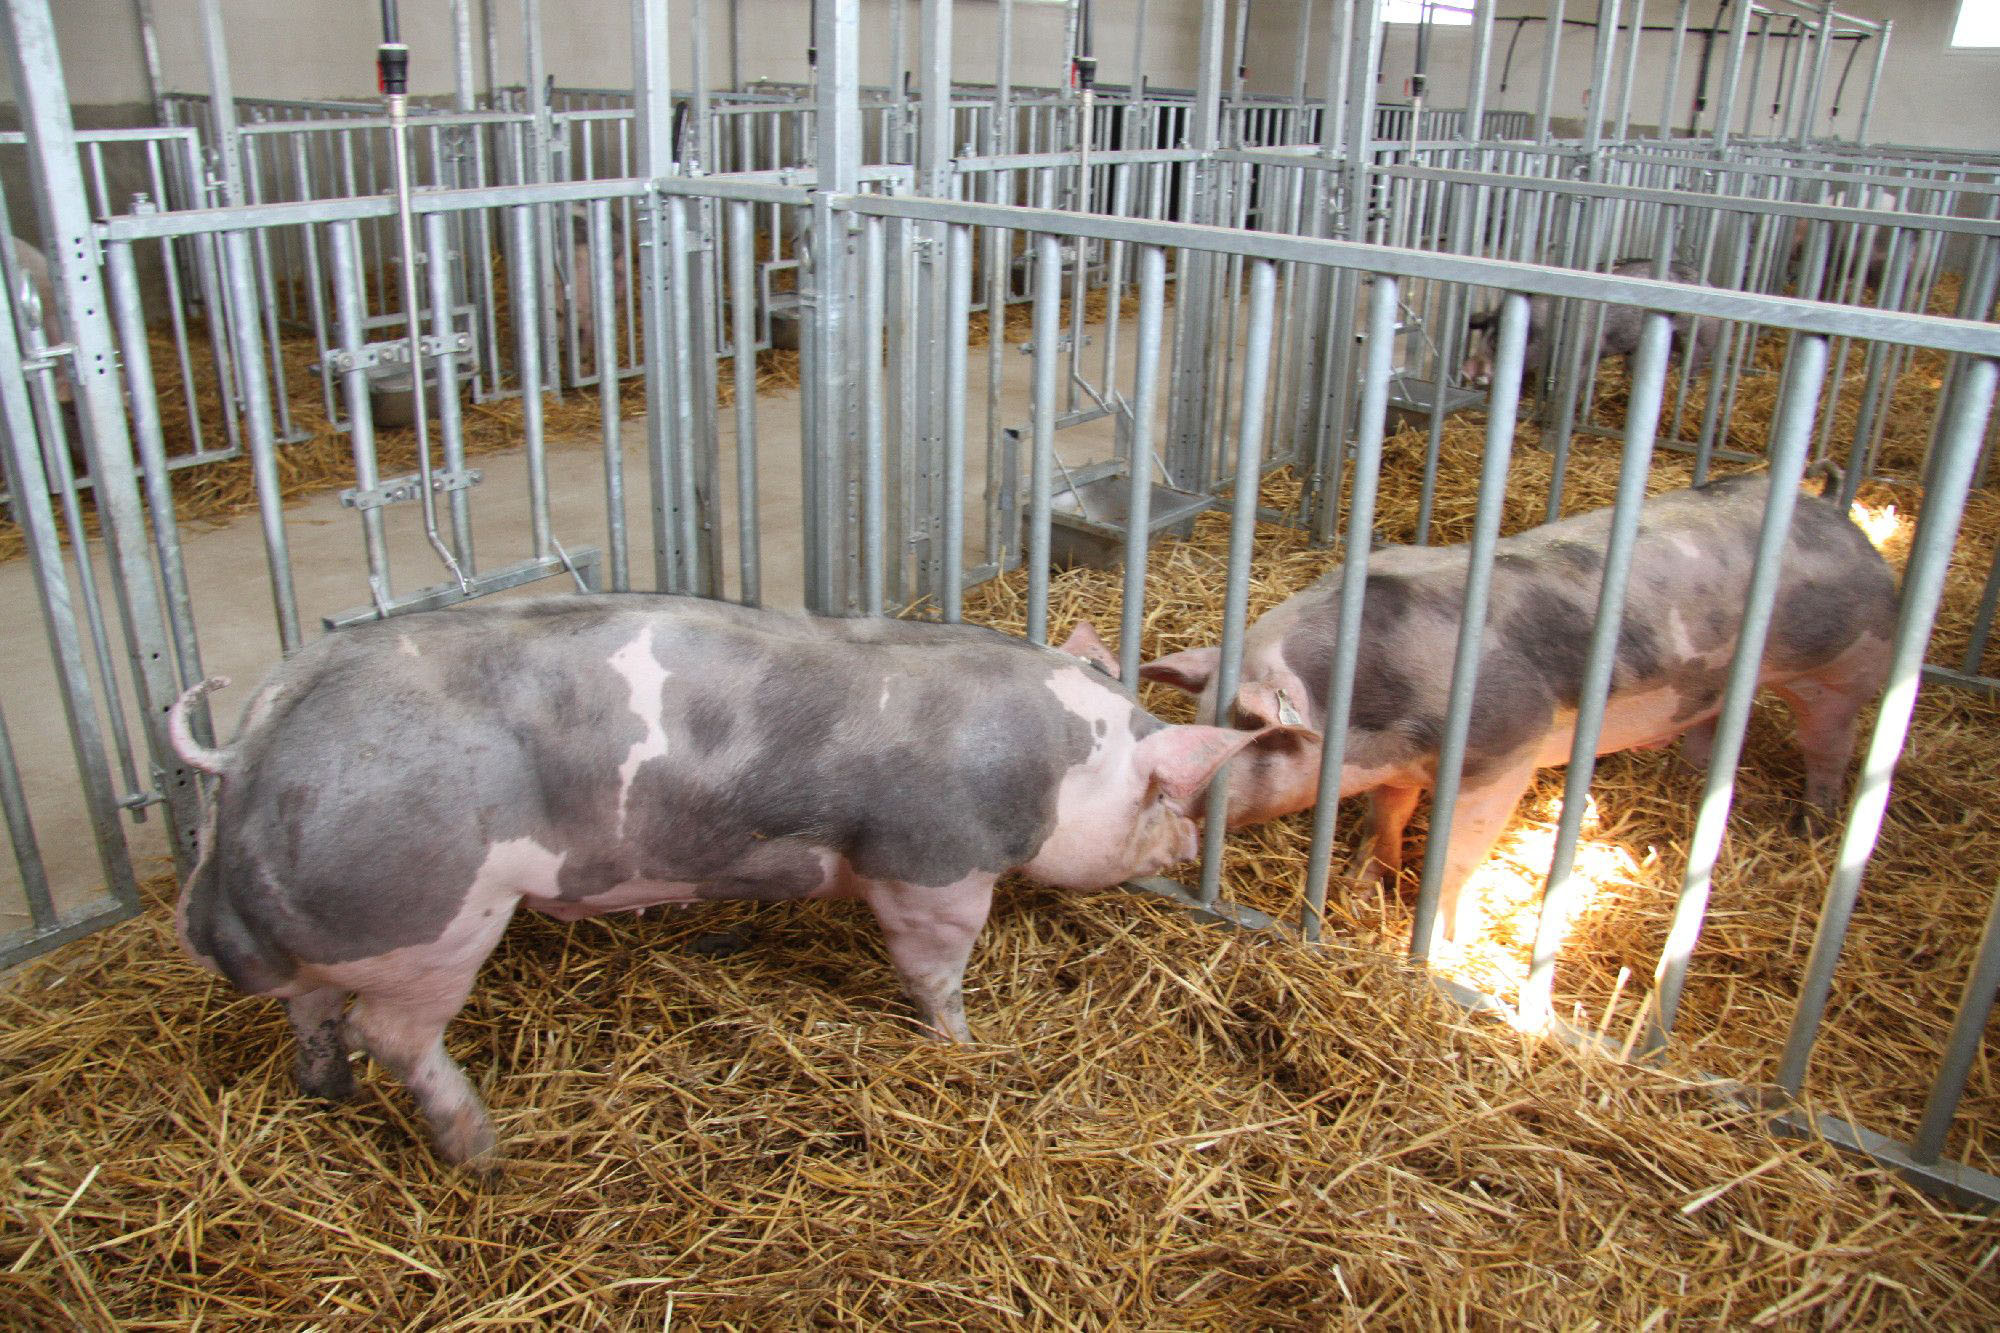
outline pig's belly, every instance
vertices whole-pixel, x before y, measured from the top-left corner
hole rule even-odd
[[[1655,748],[1665,745],[1718,711],[1714,707],[1690,716],[1683,713],[1688,700],[1677,690],[1666,688],[1657,690],[1623,694],[1608,701],[1596,753],[1601,756],[1629,749]],[[1564,765],[1570,760],[1574,738],[1575,714],[1562,714],[1545,739],[1537,760],[1540,766]]]
[[[792,891],[759,893],[755,886],[734,882],[726,889],[707,882],[666,882],[643,879],[628,881],[587,899],[573,900],[529,894],[521,900],[527,906],[559,920],[574,921],[620,911],[635,910],[658,905],[682,905],[705,901],[817,898],[839,896],[844,890],[843,880],[831,874],[815,887],[802,893]]]

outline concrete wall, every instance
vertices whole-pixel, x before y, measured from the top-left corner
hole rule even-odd
[[[1974,149],[2000,149],[2000,54],[1947,54],[1956,0],[1841,0],[1854,14],[1895,20],[1896,31],[1872,130],[1877,140]],[[237,91],[244,96],[317,97],[366,95],[372,90],[377,14],[374,4],[222,0]],[[131,0],[57,0],[53,7],[73,97],[80,106],[142,108],[148,92]],[[564,86],[630,85],[629,7],[623,0],[543,0],[546,68]],[[809,0],[741,0],[743,39],[739,60],[745,79],[804,80]],[[1246,86],[1263,91],[1290,92],[1297,74],[1299,0],[1261,0],[1254,9]],[[1194,83],[1200,0],[1152,0],[1144,66],[1155,85],[1188,87]],[[403,22],[413,53],[413,87],[424,94],[450,92],[452,55],[447,0],[405,0]],[[208,86],[197,26],[198,0],[154,0],[164,81],[169,89],[198,92]],[[1015,21],[1015,78],[1022,83],[1052,83],[1061,77],[1063,7],[1018,0]],[[1513,24],[1500,25],[1487,97],[1495,108],[1531,109],[1538,99],[1546,26],[1528,24],[1502,88],[1503,52]],[[961,79],[986,82],[993,77],[997,7],[991,0],[959,0],[955,10],[955,73]],[[1096,5],[1101,77],[1123,83],[1133,74],[1132,30],[1139,0],[1102,0]],[[1569,26],[1561,38],[1555,111],[1559,117],[1585,116],[1594,37],[1588,28]],[[1434,103],[1462,105],[1469,50],[1466,29],[1439,29],[1431,57]],[[1646,33],[1633,95],[1633,123],[1656,123],[1664,91],[1667,33]],[[862,24],[863,77],[878,84],[890,78],[890,0],[865,0]],[[497,82],[522,82],[521,0],[475,0],[491,7],[499,35]],[[1379,97],[1399,101],[1413,55],[1414,29],[1396,24],[1387,36]],[[1308,90],[1324,89],[1331,13],[1340,0],[1317,0],[1307,51]],[[670,0],[673,78],[682,85],[689,79],[692,0]],[[711,75],[718,85],[729,77],[728,0],[711,0]],[[1700,43],[1690,40],[1673,101],[1676,123],[1684,125],[1692,100]],[[1871,56],[1864,54],[1854,70],[1835,133],[1852,135]],[[1677,0],[1648,0],[1643,11],[1647,25],[1671,24]],[[1506,16],[1545,13],[1548,0],[1501,0]],[[1773,69],[1767,64],[1755,129],[1766,128]],[[916,62],[917,1],[906,0],[910,63]],[[1569,18],[1595,18],[1596,0],[1570,0]],[[485,49],[475,30],[475,68],[485,77]],[[1705,0],[1695,6],[1698,22],[1714,12]]]

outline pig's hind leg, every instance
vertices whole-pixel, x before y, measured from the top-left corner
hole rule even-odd
[[[335,1103],[352,1099],[355,1089],[341,1018],[349,993],[337,987],[323,987],[286,1000],[287,1015],[298,1046],[295,1064],[295,1077],[303,1093]]]
[[[427,1120],[437,1152],[450,1163],[482,1166],[496,1143],[495,1132],[481,1098],[444,1047],[444,1034],[450,1021],[464,1005],[479,969],[502,935],[517,900],[507,900],[503,909],[498,903],[475,904],[437,941],[353,966],[357,998],[342,1028],[346,1040],[382,1064],[406,1086]]]
[[[965,968],[975,942],[988,917],[996,875],[977,873],[945,887],[926,887],[891,881],[865,881],[860,890],[881,925],[889,957],[922,1023],[940,1035],[962,1043],[972,1041],[964,1011],[962,986]]]
[[[1838,822],[1847,769],[1854,750],[1860,714],[1875,692],[1804,677],[1774,688],[1793,711],[1806,775],[1805,808],[1800,815],[1802,831],[1813,835]]]

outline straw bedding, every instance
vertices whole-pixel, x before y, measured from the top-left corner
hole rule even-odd
[[[1005,886],[967,974],[976,1045],[952,1049],[916,1037],[865,910],[851,904],[729,905],[565,925],[524,913],[447,1038],[495,1110],[507,1163],[488,1184],[438,1166],[401,1088],[367,1066],[358,1103],[329,1111],[294,1095],[282,1010],[196,970],[173,944],[168,882],[153,880],[144,916],[59,951],[0,990],[0,1319],[23,1326],[294,1325],[892,1327],[1760,1326],[1991,1326],[2000,1315],[2000,1222],[1949,1211],[1882,1172],[1814,1143],[1776,1140],[1714,1097],[1695,1072],[1768,1079],[1834,846],[1786,830],[1800,778],[1786,725],[1760,712],[1674,1052],[1660,1069],[1578,1055],[1456,1010],[1394,956],[1408,935],[1408,903],[1333,889],[1325,947],[1210,929],[1151,899]],[[1927,690],[1857,917],[1811,1089],[1815,1104],[1892,1132],[1908,1131],[2000,866],[1987,778],[2000,762],[1993,705]],[[1685,852],[1699,780],[1667,752],[1604,760],[1580,864],[1594,885],[1558,973],[1559,1011],[1621,1039],[1639,1017]],[[1481,879],[1493,926],[1443,965],[1505,994],[1518,983],[1561,783],[1547,773]],[[1148,655],[1214,639],[1227,524],[1210,514],[1189,542],[1159,545],[1149,570]],[[1277,913],[1297,911],[1308,823],[1299,817],[1233,836],[1225,894]],[[1253,615],[1323,571],[1328,559],[1287,528],[1259,530]],[[1482,423],[1462,416],[1447,431],[1437,535],[1457,541],[1469,528]],[[1940,637],[1961,640],[2000,521],[2000,501],[1976,494]],[[1117,623],[1117,577],[1078,570],[1056,578],[1051,627]],[[1392,439],[1379,509],[1385,537],[1408,536],[1422,437]],[[1995,1074],[1981,1058],[1951,1152],[1994,1170]],[[1568,508],[1608,502],[1616,447],[1584,440],[1571,467]],[[1893,561],[1902,559],[1914,495],[1870,486],[1862,500]],[[1508,529],[1538,518],[1548,456],[1516,449]],[[1017,573],[971,598],[974,618],[1018,626],[1025,581]],[[1654,486],[1684,484],[1686,460],[1661,454]],[[1176,695],[1148,687],[1161,713],[1187,713]],[[1265,498],[1283,508],[1295,487],[1280,475]]]

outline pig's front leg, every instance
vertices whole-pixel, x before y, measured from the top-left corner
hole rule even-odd
[[[1486,859],[1509,822],[1537,771],[1532,754],[1524,761],[1515,761],[1498,771],[1482,774],[1476,786],[1468,779],[1454,807],[1435,927],[1437,939],[1462,941],[1468,939],[1476,919],[1474,898],[1462,892],[1473,871]]]
[[[1367,813],[1361,828],[1360,843],[1351,870],[1356,887],[1366,892],[1378,883],[1393,887],[1402,869],[1404,834],[1422,791],[1418,786],[1385,786],[1369,791]]]
[[[1696,772],[1705,774],[1709,766],[1715,736],[1716,718],[1711,718],[1689,728],[1680,738],[1680,757]]]
[[[884,935],[889,957],[921,1021],[939,1035],[961,1042],[972,1041],[964,1013],[962,986],[965,967],[976,939],[988,917],[996,875],[977,872],[947,887],[927,887],[880,880],[863,881],[860,892],[876,915]]]

